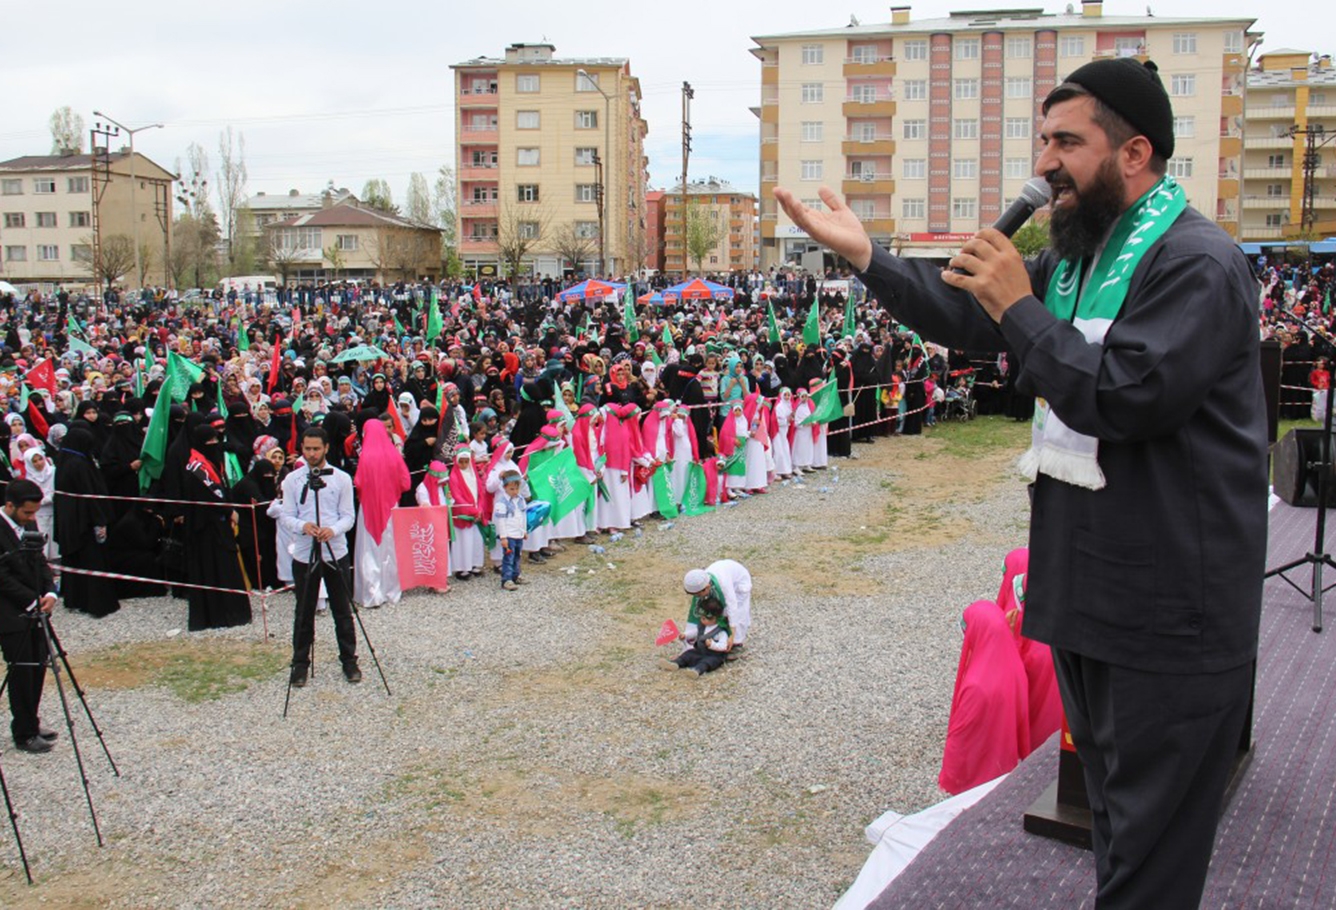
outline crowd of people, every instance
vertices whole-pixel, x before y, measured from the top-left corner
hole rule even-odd
[[[918,433],[954,403],[977,397],[981,410],[1011,410],[1005,356],[972,363],[967,355],[925,345],[875,302],[822,291],[823,279],[776,272],[733,276],[709,298],[639,304],[621,287],[604,296],[570,297],[557,282],[391,286],[303,285],[268,294],[246,288],[191,305],[150,294],[79,298],[64,294],[0,300],[6,349],[0,357],[0,479],[29,478],[45,491],[37,523],[52,536],[48,554],[60,568],[65,605],[100,617],[117,610],[122,598],[170,592],[188,601],[190,630],[248,623],[251,591],[292,585],[295,540],[281,519],[286,476],[302,469],[301,446],[307,428],[319,425],[328,439],[328,463],[353,477],[357,516],[352,533],[352,602],[371,608],[400,599],[390,512],[395,506],[448,505],[451,510],[450,568],[459,583],[494,572],[505,591],[527,583],[520,565],[538,566],[560,550],[683,508],[694,495],[707,506],[769,492],[776,480],[798,479],[882,435]],[[585,507],[514,535],[516,508],[534,499],[527,480],[535,467],[568,448],[593,494]],[[161,393],[174,384],[173,359],[189,363],[191,380],[178,397]],[[152,431],[154,407],[168,410],[161,434]]]
[[[1263,335],[1282,344],[1282,368],[1280,398],[1280,418],[1288,420],[1311,418],[1321,420],[1324,415],[1322,394],[1329,388],[1331,363],[1336,355],[1336,347],[1331,340],[1336,322],[1331,299],[1336,289],[1336,262],[1309,260],[1296,263],[1271,261],[1266,255],[1255,259],[1255,269],[1264,287],[1262,305]]]

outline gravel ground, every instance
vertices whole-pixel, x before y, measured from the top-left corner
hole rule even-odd
[[[387,696],[362,643],[363,684],[350,687],[338,675],[331,622],[318,622],[316,675],[282,718],[291,596],[270,603],[268,643],[260,625],[187,636],[182,601],[140,599],[100,622],[59,609],[55,622],[122,775],[114,778],[85,719],[75,723],[106,847],[97,849],[67,735],[44,757],[4,751],[3,766],[38,885],[26,887],[7,825],[0,832],[0,905],[147,907],[824,907],[849,885],[869,852],[861,828],[887,808],[910,813],[942,798],[935,785],[960,642],[956,618],[973,599],[995,596],[1004,553],[1025,541],[1024,487],[1008,472],[1025,430],[998,423],[1004,446],[949,452],[942,437],[974,427],[940,427],[935,437],[882,440],[801,487],[791,485],[666,529],[654,521],[597,557],[580,547],[528,572],[533,584],[507,595],[488,578],[459,584],[445,597],[412,592],[400,605],[362,613],[394,694]],[[699,681],[657,670],[652,639],[663,619],[683,614],[682,572],[723,556],[738,558],[754,572],[754,625],[747,657]],[[172,656],[258,673],[216,699],[186,701],[168,684],[162,666]],[[43,719],[63,722],[55,687],[48,680]]]

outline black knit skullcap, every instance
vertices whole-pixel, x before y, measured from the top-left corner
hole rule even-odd
[[[1064,80],[1080,86],[1122,117],[1149,140],[1154,150],[1166,159],[1171,158],[1174,150],[1173,115],[1170,101],[1153,62],[1142,63],[1131,57],[1099,59],[1080,67]],[[1060,86],[1049,95],[1050,99],[1061,90]],[[1052,102],[1046,99],[1044,106],[1045,112]]]

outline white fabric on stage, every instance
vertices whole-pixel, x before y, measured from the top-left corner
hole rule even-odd
[[[278,579],[285,584],[289,584],[293,582],[292,551],[293,537],[277,519],[282,507],[282,499],[276,498],[271,501],[266,510],[270,518],[275,519],[276,533],[276,566]]]
[[[855,881],[836,903],[834,910],[862,910],[875,900],[885,889],[950,822],[985,796],[1004,779],[1004,775],[908,816],[888,811],[867,827],[864,832],[874,848]]]
[[[399,581],[392,522],[387,523],[380,543],[376,544],[364,524],[363,515],[359,509],[354,549],[354,566],[353,601],[364,607],[373,607],[388,603],[394,604],[400,601],[402,592]]]

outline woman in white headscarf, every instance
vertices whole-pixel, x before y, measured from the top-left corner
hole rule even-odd
[[[405,433],[411,433],[417,422],[419,415],[419,409],[415,404],[412,392],[403,392],[398,397],[397,401],[401,420]]]
[[[25,468],[25,476],[41,488],[43,497],[35,518],[39,531],[47,535],[47,543],[46,554],[48,559],[57,559],[59,554],[53,532],[55,477],[55,465],[47,456],[41,445],[24,450],[22,458]]]

